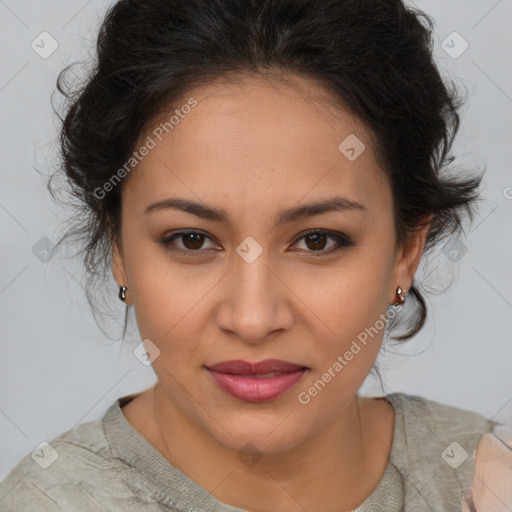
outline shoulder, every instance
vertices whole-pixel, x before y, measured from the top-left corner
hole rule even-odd
[[[420,396],[401,393],[393,393],[385,396],[387,400],[391,402],[395,410],[395,418],[397,429],[396,441],[410,458],[411,464],[418,464],[420,459],[430,463],[433,467],[438,466],[456,469],[464,464],[467,459],[471,459],[481,436],[495,427],[497,423],[476,412],[425,398]]]
[[[104,432],[102,419],[83,423],[74,428],[63,433],[48,442],[43,442],[32,452],[25,455],[14,467],[0,484],[0,510],[35,510],[36,504],[41,512],[67,510],[66,505],[85,511],[102,509],[96,507],[102,501],[97,490],[103,487],[112,493],[122,480],[118,477],[123,471],[123,464],[113,455]],[[105,485],[96,485],[101,482]],[[89,494],[86,489],[92,490]]]
[[[392,460],[402,474],[411,494],[432,507],[446,507],[455,510],[461,510],[461,497],[471,491],[475,476],[475,463],[484,458],[477,455],[477,448],[497,430],[508,431],[506,427],[478,413],[418,396],[401,393],[393,393],[385,396],[395,408],[395,421],[396,425],[392,455]],[[496,467],[502,463],[490,449],[484,452],[493,460],[489,463]],[[509,477],[508,486],[512,488],[512,477]]]
[[[385,396],[395,408],[395,412],[403,416],[405,430],[416,429],[421,432],[427,432],[441,439],[450,439],[454,436],[469,435],[483,432],[497,424],[479,413],[415,395],[400,393],[392,393]]]

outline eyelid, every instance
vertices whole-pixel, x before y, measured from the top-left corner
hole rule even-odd
[[[305,231],[298,234],[293,243],[294,245],[303,238],[309,235],[318,234],[324,235],[334,239],[339,239],[344,243],[348,244],[352,243],[351,238],[347,235],[341,232],[329,230],[329,229],[318,228],[314,228]]]
[[[215,238],[203,231],[199,229],[183,229],[172,232],[159,241],[166,249],[171,250],[176,252],[180,252],[189,255],[198,255],[218,249],[211,249],[207,251],[203,249],[199,249],[195,251],[172,246],[173,239],[179,239],[181,236],[189,234],[197,234],[201,235],[210,240],[215,241]]]
[[[313,228],[300,233],[294,239],[292,246],[297,244],[301,240],[309,235],[318,234],[323,235],[336,241],[338,245],[332,248],[315,251],[305,251],[314,256],[319,256],[326,255],[338,252],[345,248],[350,247],[355,245],[350,236],[340,232],[322,228]],[[172,243],[173,239],[177,239],[184,235],[191,234],[199,234],[213,241],[217,240],[214,237],[199,229],[183,229],[172,232],[167,236],[163,238],[160,242],[166,249],[182,253],[183,254],[194,256],[205,254],[217,249],[203,250],[205,249],[191,250],[183,249],[176,247],[172,247]]]

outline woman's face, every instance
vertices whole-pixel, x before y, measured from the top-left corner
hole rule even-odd
[[[382,338],[388,306],[396,301],[396,287],[409,288],[423,248],[419,239],[403,250],[395,248],[391,190],[373,151],[369,132],[354,116],[314,100],[323,92],[315,83],[295,77],[293,86],[248,78],[233,83],[220,82],[190,93],[192,108],[183,108],[169,133],[156,126],[139,140],[151,147],[122,187],[122,250],[114,249],[114,274],[118,283],[128,286],[127,303],[133,303],[141,338],[152,342],[147,347],[154,358],[152,365],[175,413],[227,447],[237,450],[249,442],[265,453],[276,453],[294,447],[336,422],[353,399],[376,359]],[[207,369],[220,362],[239,359],[252,363],[269,359],[283,360],[307,369],[274,377],[221,376]],[[171,200],[197,204],[196,213],[160,202]],[[220,385],[215,375],[226,384],[228,392]]]

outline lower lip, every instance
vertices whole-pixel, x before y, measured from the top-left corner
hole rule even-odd
[[[272,377],[264,378],[260,378],[253,376],[246,376],[216,372],[208,369],[209,372],[216,381],[222,390],[235,398],[249,402],[263,402],[275,399],[290,389],[299,381],[306,371],[304,367],[303,369],[285,373]]]

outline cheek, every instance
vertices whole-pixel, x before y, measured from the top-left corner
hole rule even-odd
[[[370,372],[378,355],[385,330],[387,306],[386,302],[387,292],[380,295],[372,288],[361,288],[361,282],[357,273],[353,273],[349,278],[343,280],[343,286],[330,288],[332,291],[317,308],[322,312],[319,320],[315,320],[316,330],[310,337],[311,345],[308,349],[312,362],[312,372],[296,392],[296,399],[301,406],[307,407],[311,414],[322,414],[327,422],[335,418],[337,414],[357,392]]]
[[[296,277],[296,289],[300,289],[300,295],[313,312],[334,332],[348,334],[347,329],[353,327],[363,328],[374,323],[382,312],[386,310],[392,273],[391,265],[383,257],[377,258],[360,250],[349,258],[343,260],[343,264],[331,269],[327,272],[319,272],[311,271],[309,276]]]
[[[350,260],[346,258],[344,266],[339,266],[327,275],[320,278],[317,272],[314,287],[302,288],[301,294],[307,307],[304,311],[311,319],[312,341],[315,346],[313,352],[318,369],[321,373],[332,366],[339,356],[345,357],[343,373],[359,380],[359,374],[370,370],[378,354],[386,325],[386,314],[388,307],[388,293],[391,276],[390,267],[385,258],[376,258],[368,246],[368,253],[360,252]]]
[[[312,350],[309,354],[318,367],[329,366],[349,349],[354,340],[359,340],[364,347],[356,358],[363,367],[370,365],[378,351],[383,332],[382,326],[377,323],[387,307],[388,287],[390,267],[383,255],[392,250],[375,241],[371,241],[348,252],[335,265],[289,264],[276,269],[285,285],[281,290],[296,315],[295,329],[310,331],[300,336],[310,340]],[[212,312],[215,308],[212,297],[219,301],[223,296],[216,287],[228,286],[226,268],[217,265],[176,263],[157,243],[147,241],[143,243],[132,243],[126,252],[131,256],[127,265],[135,306],[135,313],[141,337],[154,341],[167,361],[167,353],[173,353],[172,361],[186,356],[192,364],[208,326],[214,319]]]
[[[176,359],[179,354],[191,354],[199,343],[205,313],[203,309],[206,303],[204,299],[208,286],[203,287],[197,284],[193,286],[175,279],[154,279],[148,278],[138,289],[135,313],[140,334],[143,339],[149,338],[159,347],[163,355],[171,352]]]
[[[129,277],[132,288],[135,316],[141,339],[150,339],[160,350],[160,357],[154,362],[155,370],[160,366],[179,374],[185,363],[190,366],[203,364],[201,349],[205,327],[211,319],[211,298],[216,286],[222,285],[222,279],[226,271],[222,268],[205,265],[188,265],[176,263],[166,256],[166,252],[153,244],[133,246],[129,262]]]
[[[179,267],[171,265],[169,260],[165,258],[165,251],[153,242],[146,241],[141,243],[127,243],[127,270],[130,283],[130,290],[134,305],[134,310],[141,337],[150,339],[159,346],[180,326],[188,311],[192,308],[195,296],[198,295],[196,281],[187,280],[179,271]]]

